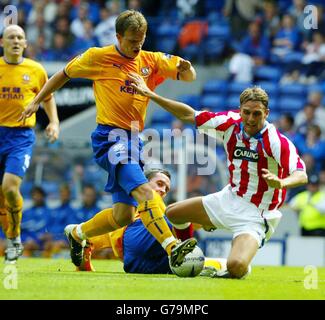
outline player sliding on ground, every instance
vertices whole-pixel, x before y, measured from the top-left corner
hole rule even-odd
[[[217,137],[222,139],[227,158],[227,163],[229,174],[229,184],[219,192],[202,197],[198,197],[175,203],[167,208],[166,215],[171,222],[178,224],[189,222],[198,223],[209,227],[230,230],[233,234],[233,238],[231,250],[227,260],[227,270],[222,273],[215,272],[212,276],[223,277],[241,278],[247,274],[249,265],[257,251],[274,232],[282,216],[279,210],[285,199],[286,189],[296,187],[307,183],[307,177],[304,164],[291,141],[281,134],[267,119],[269,112],[267,92],[258,87],[248,88],[241,93],[239,110],[218,113],[203,111],[199,112],[185,104],[162,97],[150,90],[140,75],[130,72],[129,77],[138,93],[151,99],[182,121],[194,124],[200,130],[210,129],[209,134],[213,131]]]
[[[165,252],[157,241],[146,229],[141,221],[138,212],[135,216],[135,221],[127,226],[107,234],[88,239],[88,244],[84,251],[82,264],[76,269],[79,271],[95,271],[91,262],[91,254],[92,250],[108,248],[112,248],[114,255],[118,258],[123,261],[124,271],[130,273],[155,274],[162,274],[171,273],[168,258]],[[151,186],[160,196],[159,206],[164,213],[165,205],[163,201],[170,189],[170,174],[167,170],[157,169],[150,169],[144,173]],[[219,258],[205,258],[205,268],[202,273],[205,274],[211,270],[218,271],[225,267],[225,259]],[[169,228],[175,232],[177,237],[183,240],[193,237],[193,231],[192,224],[184,230],[180,230],[176,228],[165,218]]]
[[[149,99],[135,94],[128,78],[128,72],[135,71],[139,72],[145,77],[149,87],[153,90],[167,78],[175,80],[192,81],[196,79],[196,73],[190,62],[179,57],[157,52],[142,51],[147,29],[147,21],[141,13],[133,10],[128,10],[123,12],[117,17],[115,26],[118,46],[113,45],[101,48],[91,48],[84,53],[70,61],[64,69],[56,73],[46,84],[41,91],[22,114],[21,121],[32,115],[38,108],[40,103],[51,93],[59,89],[71,78],[85,78],[93,80],[93,85],[97,111],[97,127],[92,134],[92,146],[96,163],[108,172],[108,178],[105,191],[112,193],[113,206],[98,213],[89,221],[75,227],[67,226],[65,231],[70,243],[72,262],[77,266],[81,265],[84,247],[88,238],[103,234],[120,228],[132,222],[136,209],[140,214],[140,218],[146,228],[158,241],[170,257],[171,265],[178,265],[182,263],[186,254],[193,250],[197,242],[194,238],[178,243],[169,228],[164,218],[164,213],[159,206],[159,195],[153,191],[143,173],[142,150],[143,143],[138,135],[143,129]]]

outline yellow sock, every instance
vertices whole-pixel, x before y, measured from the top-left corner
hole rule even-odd
[[[10,204],[6,201],[6,206],[8,217],[8,219],[7,238],[11,239],[19,236],[21,231],[20,228],[22,216],[23,200],[24,199],[20,196],[15,204]]]
[[[164,218],[164,213],[160,207],[160,201],[161,197],[153,190],[153,199],[144,202],[139,205],[138,210],[142,221],[144,225],[147,229],[163,247],[169,256],[171,254],[171,250],[172,246],[176,243],[176,240],[172,233],[167,223]]]
[[[6,209],[4,208],[0,208],[0,223],[4,234],[6,235],[9,223],[8,225],[8,214]]]
[[[78,226],[76,232],[79,238],[86,239],[104,234],[120,228],[122,228],[116,222],[113,216],[113,208],[109,208],[101,211],[94,216],[94,217]]]
[[[96,250],[97,249],[109,248],[112,247],[112,246],[109,234],[107,233],[105,234],[93,237],[92,236],[89,240],[92,246],[92,248]]]

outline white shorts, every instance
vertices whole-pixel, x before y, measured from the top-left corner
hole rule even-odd
[[[230,185],[228,185],[219,192],[207,195],[202,198],[203,205],[212,223],[216,228],[230,230],[233,234],[233,238],[234,238],[241,234],[249,234],[257,240],[259,247],[263,246],[265,241],[269,239],[274,232],[281,219],[282,215],[280,211],[276,210],[271,211],[259,209],[252,203],[248,202],[231,191]]]

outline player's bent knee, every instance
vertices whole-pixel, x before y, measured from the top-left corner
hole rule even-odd
[[[6,198],[10,200],[11,199],[16,199],[19,193],[19,188],[18,190],[16,186],[3,186],[3,193],[5,197]]]
[[[248,268],[248,264],[243,260],[239,258],[235,259],[228,259],[227,264],[227,269],[232,277],[240,279],[242,277],[247,273]]]
[[[179,215],[177,210],[175,210],[175,206],[171,205],[169,205],[166,209],[165,214],[169,220],[173,223],[184,223],[188,221],[184,221],[180,215]]]
[[[138,203],[144,202],[144,201],[152,199],[152,190],[151,186],[147,183],[139,186],[133,190],[132,189],[131,195],[135,198]]]
[[[130,210],[116,210],[114,209],[113,217],[116,223],[121,227],[125,226],[133,222],[134,220],[134,213],[132,209]]]

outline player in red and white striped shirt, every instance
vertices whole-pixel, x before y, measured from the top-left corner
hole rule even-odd
[[[232,231],[233,235],[233,243],[227,262],[227,271],[223,276],[241,278],[246,275],[251,261],[257,252],[258,248],[263,246],[265,240],[270,238],[279,222],[282,215],[278,209],[285,200],[286,189],[296,187],[307,183],[307,177],[304,164],[291,141],[284,136],[271,124],[266,121],[269,113],[268,102],[268,96],[264,90],[258,87],[249,88],[243,91],[240,96],[240,107],[238,111],[221,112],[217,113],[203,111],[198,113],[188,105],[162,97],[148,89],[141,77],[133,73],[129,75],[137,92],[150,98],[182,121],[195,124],[201,132],[210,129],[209,133],[221,138],[227,155],[227,164],[229,172],[229,184],[219,192],[202,197],[198,197],[175,203],[168,207],[166,214],[172,223],[179,224],[190,222],[198,223],[208,228],[220,228]]]

